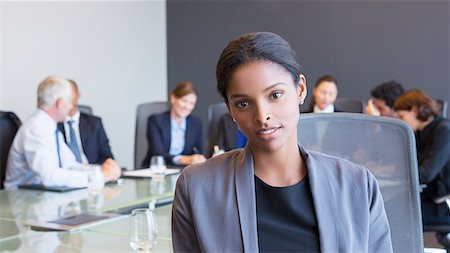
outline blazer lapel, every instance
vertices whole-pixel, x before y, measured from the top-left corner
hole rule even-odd
[[[169,111],[165,113],[163,119],[162,117],[162,122],[163,124],[161,128],[162,129],[163,141],[163,142],[165,146],[164,148],[167,150],[168,153],[170,149],[171,137],[171,124],[170,111]]]
[[[338,200],[333,198],[332,189],[327,178],[332,175],[327,175],[326,170],[320,168],[327,166],[308,154],[302,147],[299,147],[302,158],[306,161],[307,168],[311,191],[319,230],[320,246],[322,252],[339,252],[338,237],[336,223],[339,219],[336,217],[336,213],[340,210],[335,210],[333,202]]]
[[[257,222],[256,219],[256,202],[255,195],[254,176],[253,157],[250,149],[247,145],[236,159],[235,170],[235,183],[237,200],[237,204],[244,248],[244,252],[258,252]]]
[[[186,119],[186,123],[185,138],[185,143],[183,151],[184,154],[189,154],[193,152],[193,145],[194,147],[193,140],[194,134],[192,130],[193,130],[192,126],[191,125],[192,121],[190,116],[189,115]]]
[[[84,113],[80,113],[79,131],[81,142],[81,144],[84,150],[86,150],[86,146],[88,146],[84,144],[90,139],[86,135],[90,132],[88,128],[88,124],[84,115],[82,114]]]

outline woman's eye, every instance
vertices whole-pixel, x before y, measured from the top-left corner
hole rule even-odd
[[[279,98],[284,94],[280,91],[279,91],[272,93],[272,98],[276,98],[275,99]]]
[[[245,100],[240,100],[242,101],[237,101],[236,104],[237,107],[240,108],[244,108],[248,106],[249,104],[249,102]]]

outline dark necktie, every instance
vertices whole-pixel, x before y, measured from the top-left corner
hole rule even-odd
[[[69,120],[68,122],[69,126],[69,130],[70,138],[69,147],[74,154],[77,162],[81,163],[81,156],[77,141],[77,140],[73,126],[74,121],[73,120]]]
[[[58,161],[59,167],[62,168],[62,164],[60,154],[59,136],[59,130],[57,127],[55,133],[56,141],[57,151]]]

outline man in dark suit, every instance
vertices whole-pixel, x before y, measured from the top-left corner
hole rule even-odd
[[[72,80],[68,80],[71,84],[73,93],[73,108],[63,123],[58,123],[58,127],[63,134],[65,141],[72,151],[79,162],[93,164],[102,164],[109,158],[113,159],[113,155],[102,122],[101,118],[95,116],[80,112],[78,108],[79,93],[77,84]]]

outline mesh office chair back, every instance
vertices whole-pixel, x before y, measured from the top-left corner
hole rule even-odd
[[[164,112],[169,110],[170,106],[169,102],[149,102],[151,103],[146,103],[138,105],[136,113],[136,120],[135,143],[134,168],[140,168],[148,150],[148,141],[146,136],[147,132],[147,121],[149,116],[155,114]]]
[[[78,107],[79,111],[84,113],[87,114],[91,115],[93,114],[93,110],[91,106],[85,105],[78,105]]]
[[[0,111],[0,189],[3,189],[3,183],[5,179],[6,173],[6,166],[9,152],[11,145],[18,130],[21,124],[21,122],[17,115],[11,112]]]
[[[394,252],[423,252],[423,235],[419,195],[416,151],[414,135],[411,129],[402,121],[391,118],[352,113],[335,113],[333,114],[301,114],[298,128],[298,141],[307,149],[314,150],[343,158],[364,166],[374,174],[379,184],[383,197],[386,211],[390,226]]]
[[[337,109],[342,112],[362,113],[365,111],[365,102],[361,100],[350,98],[337,98],[334,104]]]
[[[214,143],[210,143],[217,134],[218,124],[220,119],[224,114],[228,113],[228,110],[225,103],[221,102],[222,103],[215,103],[208,106],[208,139],[207,144],[204,146],[208,148],[205,153],[207,157],[211,156],[213,151],[213,147]]]

